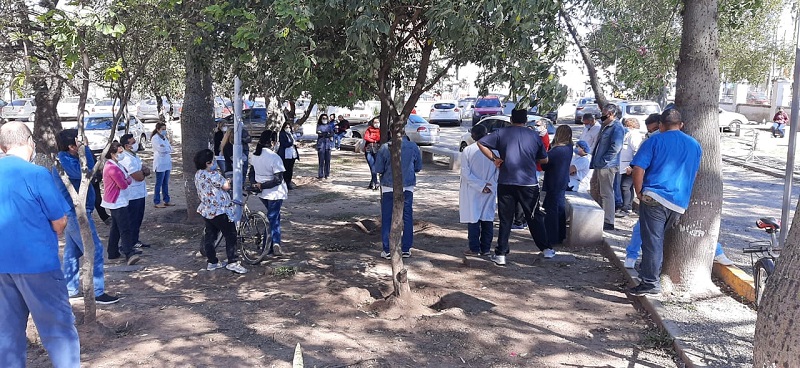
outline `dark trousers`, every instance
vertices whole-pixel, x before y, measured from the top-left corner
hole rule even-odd
[[[551,190],[546,193],[543,202],[543,206],[546,214],[545,217],[545,224],[548,236],[548,240],[550,244],[560,244],[566,237],[566,221],[565,208],[566,204],[565,197],[565,190],[559,190],[557,191]]]
[[[102,200],[100,185],[99,181],[92,181],[92,185],[94,189],[95,195],[95,201],[94,205],[95,207],[95,211],[103,222],[111,216],[107,213],[106,209],[101,206]]]
[[[402,218],[403,220],[403,228],[401,240],[401,252],[409,252],[413,245],[413,192],[409,191],[404,191],[404,202]],[[384,192],[381,198],[381,229],[383,249],[385,253],[390,253],[390,234],[393,211],[393,192]]]
[[[284,178],[284,182],[288,185],[290,185],[293,177],[293,172],[296,159],[283,159],[283,162],[285,170],[283,174]]]
[[[652,199],[648,200],[649,197],[645,196],[642,201],[639,209],[640,215],[639,221],[642,241],[642,259],[639,274],[642,284],[650,285],[656,287],[660,286],[659,278],[661,271],[663,259],[664,235],[666,229],[673,226],[680,219],[680,214],[665,207]]]
[[[621,181],[620,185],[622,193],[623,201],[622,209],[628,211],[632,211],[632,203],[634,195],[633,180],[632,175],[622,174],[621,177]]]
[[[322,149],[318,151],[318,162],[319,166],[318,173],[318,178],[328,178],[330,174],[331,154],[331,149]]]
[[[524,212],[522,209],[522,206],[518,203],[516,207],[513,220],[513,224],[519,226],[521,226],[526,223]]]
[[[129,214],[131,221],[131,228],[133,240],[134,245],[139,242],[140,230],[142,224],[145,211],[145,198],[134,199],[129,201],[128,210],[129,208]]]
[[[477,253],[486,253],[490,251],[493,238],[493,221],[484,221],[480,220],[477,222],[467,224],[468,232],[468,243],[470,251]]]
[[[226,252],[228,263],[236,262],[237,258],[236,250],[237,240],[235,224],[229,220],[228,215],[222,214],[210,219],[204,218],[205,225],[204,240],[204,245],[208,263],[215,264],[220,262],[216,255],[215,244],[220,231],[225,239],[226,247]]]
[[[538,186],[520,186],[499,184],[497,189],[498,197],[498,211],[500,223],[497,248],[495,250],[495,254],[500,255],[506,255],[509,251],[509,240],[514,214],[518,202],[521,206],[527,223],[529,231],[535,243],[540,250],[551,249],[547,237],[547,233],[544,221],[544,215],[539,208],[538,202],[539,198],[539,190]]]
[[[112,222],[110,231],[107,251],[109,259],[113,259],[117,258],[122,254],[127,258],[133,255],[133,247],[135,243],[133,240],[132,221],[130,214],[130,210],[128,206],[116,209],[111,209]]]

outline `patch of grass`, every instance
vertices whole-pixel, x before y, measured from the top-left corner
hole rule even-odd
[[[651,327],[646,330],[641,342],[641,346],[646,349],[672,350],[673,339],[666,331],[661,329],[657,327]]]
[[[297,270],[295,267],[281,266],[280,267],[276,267],[273,272],[273,275],[280,278],[288,278],[293,276],[297,274]]]
[[[355,222],[360,215],[356,213],[344,212],[346,213],[337,213],[329,218],[334,221],[351,222]]]
[[[337,200],[343,197],[342,193],[334,192],[324,192],[307,198],[308,203],[323,203],[332,202]]]

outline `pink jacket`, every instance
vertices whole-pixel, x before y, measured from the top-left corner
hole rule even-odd
[[[110,203],[115,203],[119,197],[121,191],[127,189],[132,180],[128,175],[127,177],[124,171],[116,164],[109,160],[106,160],[103,171],[103,177],[104,187],[103,200]]]

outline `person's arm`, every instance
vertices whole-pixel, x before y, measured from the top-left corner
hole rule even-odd
[[[463,151],[461,154],[461,178],[472,191],[478,192],[489,193],[485,190],[488,188],[490,192],[494,190],[489,178],[485,179],[477,176],[471,167],[472,163],[467,155]],[[476,155],[471,158],[474,160],[483,160],[483,157]]]
[[[385,157],[389,155],[388,145],[383,145],[378,151],[375,158],[374,169],[376,173],[383,174],[385,173],[387,166],[385,161],[388,161],[387,157]]]
[[[68,217],[64,216],[59,219],[51,221],[51,225],[52,229],[56,232],[58,236],[61,236],[67,224],[67,218]]]
[[[570,175],[576,175],[577,173],[577,167],[574,165],[570,165],[569,172]]]
[[[485,157],[494,162],[495,166],[499,168],[502,164],[503,160],[495,155],[490,148],[484,145],[479,141],[478,140],[477,144],[480,151]]]
[[[604,162],[610,162],[618,155],[622,148],[624,137],[624,131],[618,127],[614,127],[613,131],[611,132],[612,138],[608,149],[603,156]]]
[[[63,232],[67,223],[66,215],[72,208],[56,187],[51,172],[43,168],[37,169],[36,175],[33,181],[36,185],[30,187],[31,192],[35,194],[41,206],[43,212],[51,224],[52,229],[60,236]]]
[[[123,158],[119,162],[129,173],[130,177],[132,177],[135,181],[140,182],[145,180],[145,176],[141,169],[134,171],[133,161],[127,154],[123,154]]]
[[[414,171],[416,172],[420,172],[422,168],[422,161],[421,152],[419,148],[416,144],[413,144],[414,154]]]
[[[637,197],[641,200],[642,195],[643,183],[643,179],[645,170],[637,166],[633,166],[632,176],[634,189]]]
[[[252,138],[247,130],[243,128],[241,134],[241,141],[243,144],[244,145],[249,144],[252,142]]]
[[[121,190],[127,189],[130,183],[128,178],[126,178],[124,174],[120,168],[116,167],[110,168],[109,177]]]
[[[167,154],[171,153],[171,147],[168,141],[160,136],[161,135],[156,134],[153,139],[153,146],[155,151],[162,154]]]

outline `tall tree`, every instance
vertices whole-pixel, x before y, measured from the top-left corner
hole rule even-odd
[[[718,239],[722,204],[722,186],[718,104],[719,96],[719,47],[717,23],[718,9],[718,0],[684,0],[683,30],[681,39],[680,60],[677,69],[676,104],[685,122],[684,131],[700,143],[703,153],[689,206],[675,227],[668,230],[665,236],[664,259],[662,274],[663,284],[667,290],[672,289],[681,293],[695,294],[715,289],[710,277],[714,248]]]

